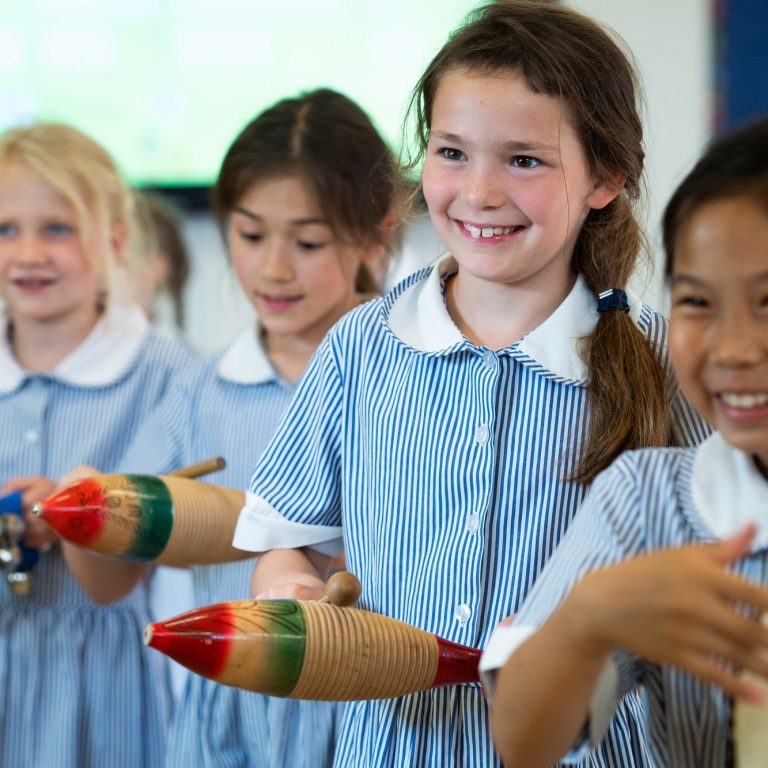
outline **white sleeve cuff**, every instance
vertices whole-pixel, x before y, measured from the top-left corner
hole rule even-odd
[[[499,625],[494,629],[481,657],[479,668],[480,678],[487,699],[491,702],[495,691],[496,677],[499,670],[503,667],[507,660],[517,649],[524,642],[537,630],[535,626]]]
[[[580,760],[603,739],[609,727],[618,704],[619,671],[612,657],[606,661],[601,671],[589,704],[589,719],[581,738],[581,743],[576,744],[566,758],[566,762]],[[536,631],[538,627],[511,624],[496,626],[481,657],[479,668],[480,678],[487,699],[492,703],[496,682],[497,673],[516,650]]]
[[[238,549],[249,551],[260,552],[278,548],[286,548],[309,547],[331,557],[341,554],[343,547],[341,527],[302,524],[289,521],[263,499],[251,493],[246,493],[246,501],[238,519],[233,540],[233,546]]]
[[[611,656],[606,662],[602,669],[590,701],[589,710],[589,736],[590,748],[596,746],[604,737],[617,708],[619,697],[618,689],[619,685],[619,672],[615,662]]]

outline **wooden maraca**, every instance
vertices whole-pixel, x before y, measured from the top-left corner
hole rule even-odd
[[[733,735],[735,764],[736,768],[759,768],[765,765],[768,752],[768,704],[755,704],[742,700],[735,700],[733,704]],[[752,673],[745,673],[745,677],[752,686],[760,690],[768,703],[768,682]],[[763,614],[761,621],[764,625],[768,625],[768,614]]]
[[[378,614],[337,604],[336,599],[347,605],[359,597],[359,583],[353,575],[341,571],[329,579],[325,601],[255,600],[222,603],[197,609],[169,620],[146,626],[144,644],[156,649],[196,673],[226,685],[274,696],[302,699],[342,701],[396,697],[444,685],[477,682],[480,650],[455,644],[400,621]]]
[[[66,486],[33,507],[32,514],[44,519],[63,539],[106,556],[179,567],[236,561],[253,557],[254,553],[234,549],[231,544],[236,523],[244,503],[244,492],[192,479],[222,467],[224,459],[213,459],[166,475],[135,475],[107,474],[79,480]]]

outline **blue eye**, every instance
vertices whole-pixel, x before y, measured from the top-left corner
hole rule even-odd
[[[51,222],[46,225],[44,229],[44,235],[53,238],[61,238],[69,236],[75,233],[75,229],[71,225],[61,222]]]
[[[17,227],[9,223],[0,224],[0,237],[4,238],[8,238],[14,236],[18,231]]]
[[[519,168],[537,168],[541,163],[541,161],[531,156],[514,156],[511,161],[511,166]]]
[[[448,160],[454,161],[465,160],[466,156],[462,151],[454,148],[443,148],[439,150],[439,154],[443,157]]]

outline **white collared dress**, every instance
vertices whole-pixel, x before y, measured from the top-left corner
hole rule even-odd
[[[225,351],[210,358],[198,374],[178,380],[159,410],[146,422],[122,464],[123,471],[161,473],[217,455],[226,458],[226,469],[206,477],[206,481],[236,488],[247,488],[256,460],[276,428],[296,387],[276,374],[259,339],[258,329],[251,325]],[[279,768],[294,766],[329,767],[333,758],[341,705],[266,697],[218,684],[190,673],[172,721],[166,766],[176,768]],[[239,562],[191,568],[195,605],[202,606],[225,601],[246,599],[251,596],[250,583],[255,563],[254,559]]]
[[[256,550],[295,545],[300,534],[304,544],[333,551],[334,541],[342,532],[347,567],[362,580],[362,607],[408,622],[457,643],[482,648],[499,620],[516,612],[568,526],[586,490],[563,479],[573,471],[585,421],[586,370],[578,352],[579,339],[593,329],[597,319],[596,301],[580,278],[555,313],[522,340],[496,352],[465,340],[446,311],[443,284],[456,265],[450,258],[407,279],[385,297],[357,308],[339,321],[320,346],[277,433],[257,467],[235,537],[235,546]],[[462,768],[501,765],[491,742],[488,708],[478,684],[447,687],[397,699],[347,705],[335,765],[340,766],[425,766]],[[617,721],[608,741],[590,760],[595,765],[647,765],[643,731],[628,713],[641,711],[636,699]],[[664,357],[666,321],[633,298],[630,315]],[[680,397],[672,404],[680,427],[690,442],[702,439],[707,430]]]
[[[486,675],[501,667],[508,656],[550,615],[574,584],[590,570],[658,549],[716,541],[734,534],[750,521],[759,528],[749,555],[731,566],[733,572],[750,581],[765,585],[768,581],[768,484],[750,456],[729,446],[717,432],[695,449],[651,449],[626,453],[597,478],[574,523],[511,626],[497,629],[482,661]],[[615,710],[617,698],[639,684],[647,691],[649,742],[655,765],[685,768],[718,768],[731,764],[731,703],[726,693],[675,668],[661,666],[618,650],[605,670],[592,703],[590,736],[571,753],[574,760],[596,745]]]
[[[2,578],[0,597],[0,759],[3,768],[54,767],[59,768],[143,768],[160,764],[164,751],[169,702],[167,665],[143,648],[143,628],[149,619],[149,583],[143,582],[128,597],[108,607],[93,604],[69,573],[58,546],[40,555],[29,596],[15,596]],[[109,468],[117,465],[142,420],[163,397],[171,376],[193,360],[182,346],[153,334],[138,306],[114,305],[83,342],[49,374],[32,373],[18,366],[3,332],[0,353],[0,482],[19,475],[41,475],[56,479],[80,463]]]

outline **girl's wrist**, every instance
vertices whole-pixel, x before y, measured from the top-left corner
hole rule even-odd
[[[552,616],[552,620],[556,623],[558,632],[568,639],[568,643],[584,661],[602,665],[609,657],[614,646],[607,629],[603,627],[603,618],[606,614],[606,607],[594,593],[590,585],[580,581]]]

